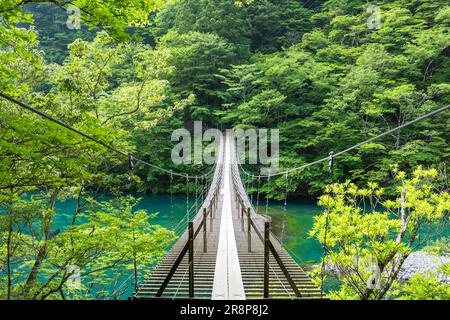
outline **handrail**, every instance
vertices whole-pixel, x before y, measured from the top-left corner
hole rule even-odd
[[[243,189],[243,187],[237,164],[233,162],[231,171],[233,187],[239,216],[239,207],[241,207],[241,217],[243,220],[243,211],[246,204],[247,206],[247,223],[248,251],[251,252],[251,230],[253,229],[261,241],[264,245],[264,290],[263,294],[264,298],[269,298],[269,252],[273,255],[277,263],[295,294],[296,298],[302,296],[290,274],[275,247],[270,239],[270,222],[265,221],[264,226],[264,238],[258,227],[252,218],[252,213],[255,218],[261,216],[253,207],[248,198],[248,196]],[[232,148],[232,152],[234,153],[234,148]],[[232,159],[236,159],[235,155]],[[263,218],[267,220],[267,216]]]
[[[301,294],[287,269],[278,253],[269,238],[270,230],[270,223],[266,221],[265,225],[265,229],[267,230],[265,233],[265,237],[266,237],[265,241],[267,244],[271,253],[272,253],[277,262],[286,278],[294,292],[297,297],[301,297]],[[267,284],[265,284],[265,287],[268,288],[268,278],[267,280]],[[266,261],[267,266],[268,265],[269,261]],[[267,295],[266,299],[267,297],[268,299],[268,293]]]
[[[187,252],[189,252],[189,296],[191,299],[194,295],[194,242],[203,227],[204,236],[203,239],[203,252],[207,252],[207,247],[206,226],[208,215],[211,221],[210,226],[212,231],[212,220],[215,216],[215,212],[218,206],[218,200],[220,187],[222,179],[223,165],[223,161],[220,160],[223,158],[223,143],[218,157],[218,161],[213,179],[211,183],[208,195],[195,217],[200,217],[200,213],[202,213],[201,221],[194,232],[194,221],[189,222],[188,231],[188,238],[183,248],[173,264],[169,272],[157,292],[155,297],[161,297],[173,276],[181,263]]]

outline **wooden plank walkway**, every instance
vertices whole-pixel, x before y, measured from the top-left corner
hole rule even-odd
[[[234,151],[234,139],[227,138],[228,142],[232,144],[231,153],[232,162],[227,164],[230,170],[224,170],[224,163],[225,143],[221,144],[219,159],[208,195],[205,202],[193,220],[193,230],[199,232],[193,242],[193,275],[194,295],[190,298],[201,299],[214,299],[213,287],[216,270],[225,270],[216,268],[221,225],[224,205],[231,205],[232,221],[241,277],[246,299],[264,299],[265,224],[267,220],[264,216],[256,213],[246,194],[241,181]],[[291,279],[291,284],[273,254],[269,254],[268,263],[266,270],[268,282],[268,298],[277,299],[309,299],[322,297],[320,289],[314,285],[308,276],[303,270],[289,255],[271,232],[267,232],[271,243],[283,266]],[[150,299],[154,298],[177,299],[184,299],[189,298],[189,256],[187,252],[159,298],[157,294],[181,253],[187,246],[189,235],[185,232],[157,267],[154,272],[145,279],[130,299]],[[224,174],[229,171],[231,182],[231,199],[227,198],[231,203],[224,204],[224,192],[220,192],[224,186]],[[206,232],[203,224],[205,211],[206,213]],[[207,252],[204,252],[204,244],[206,238]],[[292,286],[292,282],[296,284],[297,294]],[[250,234],[251,251],[249,252],[249,233]],[[248,233],[249,221],[253,222]],[[217,281],[215,290],[217,293]]]

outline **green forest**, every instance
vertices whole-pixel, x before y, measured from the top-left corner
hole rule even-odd
[[[153,211],[137,209],[140,194],[194,196],[203,185],[166,172],[182,172],[195,177],[212,169],[206,164],[174,164],[170,159],[174,144],[170,134],[181,127],[193,131],[194,121],[202,121],[204,129],[278,129],[280,138],[280,172],[329,156],[330,150],[336,153],[450,104],[450,5],[446,0],[390,0],[373,2],[360,0],[136,0],[86,1],[0,0],[0,203],[0,300],[20,300],[119,299],[123,293],[112,285],[111,274],[130,275],[129,286],[136,287],[178,238],[177,231],[154,223]],[[343,300],[450,299],[450,113],[448,109],[335,158],[331,169],[327,162],[268,179],[242,176],[248,193],[268,201],[312,198],[322,209],[308,233],[327,253],[308,273],[319,288],[328,283],[326,298]],[[400,281],[399,273],[408,256],[419,250],[446,260],[434,273],[412,275],[408,281]],[[129,161],[111,150],[5,99],[5,95],[32,107],[108,145],[164,170]],[[75,201],[75,211],[66,212],[72,222],[64,229],[55,227],[57,201]],[[75,291],[66,285],[71,278],[70,265],[81,268],[82,288]],[[373,262],[382,272],[381,286],[367,286],[373,271],[369,262]],[[246,171],[257,176],[260,167],[245,165]],[[421,236],[425,230],[432,230],[433,242]]]

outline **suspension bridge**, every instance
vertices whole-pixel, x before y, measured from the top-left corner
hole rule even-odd
[[[232,134],[227,134],[218,151],[218,159],[207,197],[195,216],[188,225],[188,229],[179,239],[166,256],[145,280],[133,295],[131,299],[168,298],[166,299],[185,298],[223,300],[236,300],[270,298],[321,298],[321,290],[315,286],[303,269],[295,262],[271,232],[269,218],[255,211],[242,183],[236,159],[235,142]]]
[[[331,170],[334,158],[385,136],[450,109],[450,105],[444,106],[336,153],[330,152],[329,156],[285,171],[267,175],[252,175],[237,164],[234,135],[229,132],[220,143],[215,167],[209,185],[205,184],[210,173],[198,176],[193,176],[168,170],[134,157],[130,153],[118,149],[8,95],[0,92],[0,97],[57,124],[126,158],[131,172],[136,161],[153,169],[162,171],[170,175],[170,182],[176,176],[186,179],[187,209],[186,229],[153,271],[143,281],[129,299],[203,299],[224,300],[265,299],[269,298],[282,299],[315,299],[323,297],[322,288],[317,287],[305,272],[291,256],[292,252],[271,232],[270,218],[253,207],[242,181],[240,172],[251,178],[258,178],[258,199],[259,197],[259,179],[285,175],[287,184],[290,173],[327,161]],[[189,179],[198,179],[205,181],[201,205],[197,206],[198,196],[195,197],[195,205],[189,208]],[[176,231],[185,226],[181,222],[173,229]],[[193,207],[195,214],[190,214]]]

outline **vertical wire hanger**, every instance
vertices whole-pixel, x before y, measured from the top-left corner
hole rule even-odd
[[[250,200],[251,204],[253,205],[253,197],[254,191],[253,193],[254,189],[254,180],[252,176],[251,179],[251,185]]]
[[[186,210],[187,222],[188,224],[190,220],[189,211],[189,177],[190,176],[186,175]]]
[[[134,159],[132,153],[133,152],[128,152],[128,168],[129,172],[128,181],[131,182],[132,176],[132,172],[134,168]]]
[[[266,201],[265,212],[266,216],[268,214],[269,198],[270,184],[270,180],[271,176],[269,174],[268,177],[267,184]]]
[[[203,190],[202,194],[202,203],[204,202],[204,198],[206,198],[206,192],[204,190],[205,190],[206,182],[206,177],[202,177],[200,182],[201,186],[201,190]]]
[[[256,210],[257,214],[259,209],[260,193],[260,181],[261,177],[262,176],[258,175],[258,179],[257,192],[257,197]]]
[[[174,216],[174,212],[173,195],[173,174],[174,173],[170,172],[170,181],[169,185],[170,195],[170,224],[173,229],[174,227],[175,221]]]
[[[245,191],[248,195],[248,189],[249,191],[248,187],[249,189],[249,179],[248,181],[249,177],[250,176],[246,175],[245,187]]]
[[[282,222],[281,239],[281,243],[284,244],[284,238],[286,226],[287,214],[286,216],[287,206],[288,188],[288,173],[286,173],[285,178],[286,182],[285,183],[285,190],[284,201],[283,212],[284,210]]]
[[[325,226],[324,239],[322,249],[322,256],[321,277],[321,298],[323,298],[324,283],[325,277],[326,258],[327,254],[327,238],[329,226],[329,196],[328,198],[327,205],[327,209],[325,219]],[[329,154],[328,167],[330,179],[331,178],[333,177],[334,157],[334,153],[332,150]]]
[[[329,172],[331,178],[332,176],[332,172],[334,164],[334,152],[332,151],[330,152],[329,153],[329,160],[328,158]]]
[[[197,214],[198,210],[198,179],[196,175],[195,180],[195,214]]]
[[[284,206],[284,211],[288,210],[287,209],[287,205],[288,191],[288,180],[289,176],[288,175],[290,174],[286,173],[285,178],[286,180],[285,185],[285,189]]]

